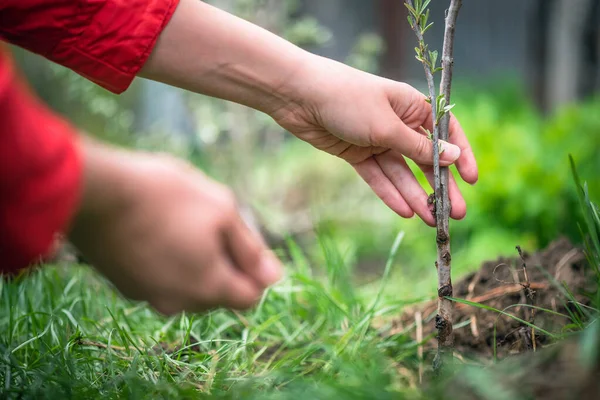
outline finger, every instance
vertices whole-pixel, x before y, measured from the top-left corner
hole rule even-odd
[[[213,281],[215,298],[218,302],[217,306],[241,310],[247,309],[255,305],[259,300],[263,292],[263,288],[259,287],[255,281],[228,261],[228,257],[224,255],[221,260],[219,265],[214,266],[214,272],[218,277]]]
[[[391,151],[374,157],[383,172],[396,188],[412,210],[426,223],[431,226],[435,226],[435,220],[428,206],[427,202],[428,196],[416,179],[403,157]]]
[[[366,160],[353,166],[357,172],[370,187],[379,198],[393,211],[404,218],[410,218],[414,216],[414,212],[402,197],[397,189],[383,172],[375,159],[371,157]]]
[[[282,270],[281,264],[268,248],[260,236],[251,231],[239,215],[234,219],[232,224],[226,232],[226,240],[225,238],[226,249],[235,267],[247,275],[257,283],[261,288],[265,288],[275,283],[281,278]]]
[[[462,179],[468,183],[475,184],[478,179],[478,169],[475,157],[470,144],[465,133],[456,117],[451,112],[450,116],[449,127],[449,142],[459,147],[461,151],[460,156],[456,162],[457,169]],[[431,107],[428,103],[424,102],[429,111],[423,124],[423,127],[431,131],[433,130],[432,122]]]
[[[401,85],[402,89],[406,91],[402,97],[404,106],[399,108],[400,112],[397,116],[410,128],[417,130],[422,126],[432,132],[433,130],[432,122],[433,120],[431,104],[427,101],[427,97],[417,90],[407,85]],[[478,170],[474,155],[468,140],[463,130],[458,121],[452,113],[450,113],[449,130],[449,142],[459,147],[461,151],[460,156],[456,162],[457,168],[463,180],[474,185],[478,179]],[[396,90],[390,98],[392,102],[396,97],[400,90]],[[432,162],[420,163],[430,165]],[[444,160],[444,154],[441,159]]]
[[[457,160],[456,165],[459,173],[464,181],[471,184],[475,184],[478,179],[478,166],[473,151],[467,138],[458,120],[457,120],[452,113],[449,124],[449,141],[452,143],[457,145],[461,150],[461,157]]]
[[[373,131],[373,144],[377,146],[389,148],[395,152],[400,153],[418,163],[428,165],[433,164],[433,143],[427,137],[411,128],[402,122],[396,114],[390,111],[390,116],[386,120],[386,124]],[[441,141],[444,150],[440,155],[440,165],[447,166],[455,162],[461,155],[460,148],[455,145]]]
[[[450,170],[449,179],[449,188],[448,186],[451,208],[451,212],[450,217],[458,220],[463,219],[466,215],[466,203],[451,171]],[[418,165],[424,173],[428,181],[432,188],[434,187],[434,175],[432,166],[428,166]]]

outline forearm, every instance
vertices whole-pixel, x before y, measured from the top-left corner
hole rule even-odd
[[[107,217],[115,212],[111,212],[126,207],[125,192],[135,190],[127,183],[130,179],[128,171],[130,165],[134,160],[135,155],[128,154],[124,151],[102,143],[90,137],[82,136],[78,143],[78,148],[82,158],[82,183],[80,204],[70,230],[71,239],[77,243],[77,236],[82,237],[87,229],[95,229],[88,220],[100,216]]]
[[[268,31],[198,0],[182,0],[170,22],[163,31],[153,52],[141,72],[141,76],[200,93],[240,103],[271,114],[281,105],[295,100],[290,83],[312,56],[307,52]]]

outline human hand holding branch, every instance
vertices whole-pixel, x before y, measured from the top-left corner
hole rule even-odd
[[[426,194],[407,165],[405,157],[416,161],[433,185],[433,146],[420,127],[432,130],[431,107],[424,95],[408,85],[364,73],[334,61],[313,55],[265,30],[199,1],[183,0],[170,23],[165,29],[154,51],[142,72],[143,76],[197,92],[241,103],[271,115],[279,124],[301,139],[324,151],[348,161],[386,204],[400,216],[410,217],[417,213],[429,226],[435,226],[435,220],[428,207]],[[465,135],[456,118],[449,121],[449,138],[441,157],[442,166],[456,163],[462,179],[475,184],[478,174],[475,159]],[[449,188],[453,218],[462,219],[466,213],[466,206],[455,181],[451,179]]]

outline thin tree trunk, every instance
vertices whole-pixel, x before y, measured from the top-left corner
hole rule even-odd
[[[434,363],[434,370],[439,371],[444,362],[451,362],[453,357],[454,338],[452,326],[453,320],[452,313],[454,304],[446,298],[452,296],[453,292],[451,277],[451,261],[449,223],[449,219],[451,208],[448,189],[449,181],[449,167],[440,167],[438,163],[439,176],[436,172],[436,193],[437,251],[438,293],[438,313],[436,317],[436,326],[438,330],[438,351]],[[440,92],[446,100],[446,104],[450,104],[453,68],[453,55],[455,30],[457,17],[462,4],[462,0],[452,0],[446,16],[443,50],[442,55],[442,77],[440,87]],[[440,139],[449,141],[449,126],[450,114],[445,112],[440,121]]]
[[[427,81],[432,110],[433,132],[434,206],[437,228],[436,240],[437,244],[437,257],[436,266],[438,274],[438,314],[435,321],[438,332],[438,351],[433,364],[433,368],[436,373],[441,372],[444,364],[452,362],[454,344],[452,326],[452,302],[446,298],[452,296],[450,240],[449,229],[450,204],[448,191],[449,171],[447,167],[440,167],[439,158],[440,152],[439,139],[448,141],[450,115],[445,109],[437,110],[450,104],[451,84],[452,80],[454,39],[456,21],[462,4],[462,0],[451,0],[449,9],[446,15],[442,62],[443,69],[440,87],[440,92],[446,103],[438,103],[433,74],[436,68],[434,60],[436,56],[434,52],[430,52],[424,40],[423,34],[426,29],[427,19],[429,12],[422,9],[422,3],[417,2],[417,8],[412,0],[405,0],[412,15],[409,20],[418,40],[417,57],[423,64]],[[442,115],[438,125],[438,114]]]

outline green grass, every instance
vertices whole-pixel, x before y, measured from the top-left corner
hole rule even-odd
[[[382,334],[388,327],[375,328],[374,321],[401,313],[402,309],[413,302],[402,300],[391,279],[397,266],[395,260],[404,236],[401,232],[390,244],[390,251],[380,280],[362,287],[356,285],[345,253],[341,252],[335,235],[322,234],[318,237],[322,254],[314,262],[291,239],[280,253],[287,265],[287,277],[267,291],[256,308],[244,314],[220,310],[201,315],[184,314],[169,318],[159,316],[143,304],[130,302],[120,297],[105,280],[88,267],[75,265],[47,266],[27,276],[0,281],[0,398],[14,399],[123,398],[137,399],[218,398],[402,399],[444,398],[443,386],[420,388],[418,383],[419,345],[405,332],[390,336]],[[577,303],[571,291],[555,282],[563,294],[563,301],[570,304],[562,332],[548,332],[535,325],[536,331],[559,341],[569,332],[581,331],[581,359],[592,367],[600,350],[598,314],[600,293],[590,293],[591,307]],[[581,228],[591,268],[600,272],[600,213],[573,168],[583,218]],[[458,379],[470,383],[483,399],[515,398],[515,389],[501,386],[494,370],[470,363],[461,371]],[[501,310],[456,298],[460,302],[518,319],[510,313],[512,307]],[[553,312],[539,307],[538,312]]]
[[[0,398],[28,399],[107,398],[154,399],[159,398],[253,398],[282,399],[293,398],[330,399],[403,399],[444,398],[444,392],[435,388],[423,389],[418,386],[418,344],[406,334],[386,335],[372,326],[374,319],[397,314],[408,304],[383,294],[403,237],[400,233],[394,242],[377,290],[356,288],[332,237],[321,236],[321,244],[326,262],[323,272],[309,261],[297,245],[290,241],[287,248],[288,274],[283,281],[268,291],[255,309],[243,314],[225,311],[216,311],[203,315],[184,315],[168,318],[159,316],[143,304],[129,302],[121,298],[101,276],[85,266],[47,266],[29,276],[3,282],[0,287],[0,356]],[[598,350],[596,312],[585,325],[592,325],[582,341],[586,355]],[[474,373],[479,382],[497,382],[491,371],[469,363],[461,374],[468,383]],[[564,334],[547,332],[536,326],[540,332],[559,339]],[[492,390],[484,399],[495,399],[499,393]],[[491,310],[517,319],[506,310]],[[480,390],[489,388],[488,384],[480,384]]]
[[[382,398],[415,397],[413,370],[417,364],[416,345],[408,336],[400,335],[382,339],[370,323],[374,318],[399,313],[404,304],[379,297],[365,296],[352,285],[342,258],[331,240],[322,240],[327,262],[325,280],[313,277],[313,268],[296,245],[289,243],[288,277],[267,292],[257,308],[245,314],[217,311],[202,315],[182,315],[170,318],[158,316],[145,306],[124,300],[100,277],[89,268],[78,266],[48,266],[30,275],[0,285],[0,398],[180,398],[209,396],[229,398],[287,398],[302,393],[313,398]],[[386,269],[387,276],[393,265],[392,259],[402,239],[400,235],[394,245]],[[400,364],[405,372],[397,373]]]

